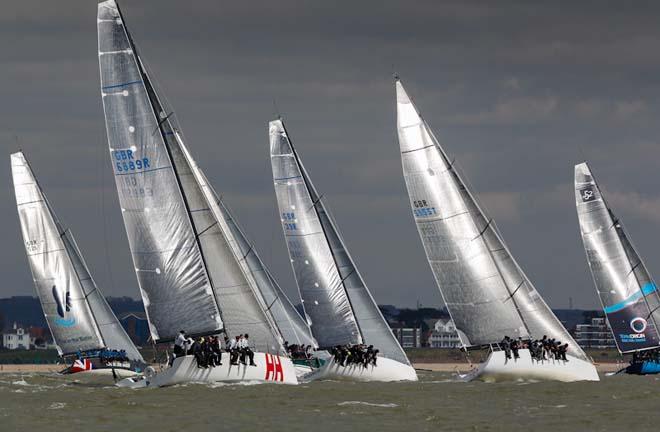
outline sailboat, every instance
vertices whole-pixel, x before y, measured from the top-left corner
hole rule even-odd
[[[142,369],[145,362],[119,322],[92,278],[88,268],[82,257],[71,231],[62,226],[41,189],[23,153],[18,151],[10,157],[17,206],[25,247],[38,296],[48,325],[60,356],[71,365],[60,373],[109,374],[119,377],[134,375]]]
[[[170,366],[158,372],[152,370],[141,378],[121,381],[120,385],[130,387],[163,386],[187,382],[267,382],[298,384],[293,364],[284,349],[282,335],[244,259],[230,243],[227,222],[218,215],[217,204],[203,175],[194,162],[172,117],[163,105],[146,70],[116,2],[108,0],[98,4],[98,51],[101,76],[101,88],[109,147],[121,210],[152,339],[156,343],[170,343],[183,330],[192,338],[223,334],[230,337],[249,333],[256,366],[242,364],[234,365],[225,357],[222,366],[201,369],[192,355],[176,357]]]
[[[620,220],[613,213],[604,198],[587,163],[575,165],[575,191],[576,205],[581,234],[588,262],[601,303],[612,331],[617,348],[622,354],[633,353],[633,361],[622,371],[632,374],[660,374],[660,360],[657,355],[660,345],[657,323],[660,318],[660,298],[656,285],[628,237]]]
[[[377,365],[341,364],[331,359],[306,379],[339,378],[361,381],[417,381],[417,376],[405,353],[394,336],[356,267],[334,222],[331,218],[327,207],[313,185],[292,143],[281,119],[269,122],[270,150],[273,177],[282,226],[304,311],[314,336],[322,350],[329,350],[338,345],[371,345],[378,350]]]
[[[562,381],[599,380],[595,367],[543,300],[510,253],[492,219],[485,214],[455,166],[454,161],[448,157],[397,78],[395,83],[397,103],[397,126],[404,177],[414,218],[429,264],[452,319],[456,325],[461,343],[465,349],[486,347],[490,349],[488,359],[464,377],[464,379],[502,380],[523,378]],[[535,360],[528,349],[520,349],[518,359],[509,359],[498,343],[505,336],[525,340],[540,339],[545,335],[567,344],[567,361],[551,359]]]

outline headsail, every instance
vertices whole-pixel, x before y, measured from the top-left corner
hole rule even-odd
[[[575,166],[575,197],[582,238],[587,258],[598,293],[609,323],[612,329],[618,349],[622,352],[627,352],[660,347],[657,323],[660,318],[660,299],[656,285],[630,241],[621,222],[613,213],[605,201],[587,163],[582,163]]]
[[[255,287],[255,296],[259,298],[262,307],[274,321],[272,325],[277,327],[283,338],[290,343],[318,346],[311,334],[309,327],[290,302],[261,260],[253,247],[249,242],[226,205],[217,194],[203,172],[190,156],[188,151],[182,140],[178,139],[182,148],[190,162],[191,168],[206,197],[210,207],[228,244],[232,248],[235,258],[252,287]]]
[[[85,351],[106,348],[126,351],[128,357],[132,360],[143,362],[142,358],[122,327],[94,282],[70,231],[63,228],[42,192],[27,161],[22,152],[11,154],[11,165],[17,205],[25,246],[38,295],[48,324],[56,344],[61,355],[75,354],[79,351]]]
[[[192,334],[213,334],[223,330],[230,335],[249,332],[251,341],[261,350],[281,350],[281,338],[240,267],[221,229],[193,167],[194,162],[183,145],[170,114],[163,107],[139,56],[115,1],[109,0],[98,4],[99,57],[102,91],[108,136],[116,183],[135,267],[154,341],[171,341],[181,328]]]
[[[269,123],[271,161],[275,188],[283,228],[290,257],[302,299],[305,313],[310,319],[313,333],[322,348],[327,348],[338,344],[363,343],[374,345],[383,356],[409,365],[407,357],[393,335],[360,275],[321,197],[316,191],[292,144],[281,120],[276,120]]]
[[[492,219],[486,216],[465,183],[410,99],[399,80],[396,83],[397,103],[397,125],[404,176],[416,224],[431,268],[449,311],[456,325],[463,344],[467,346],[481,345],[497,342],[504,336],[528,338],[539,338],[546,335],[569,344],[569,354],[583,358],[587,357],[548,307],[513,258],[503,241]]]

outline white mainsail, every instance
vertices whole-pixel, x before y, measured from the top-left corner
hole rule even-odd
[[[129,338],[94,282],[70,231],[63,228],[43,193],[29,165],[22,152],[11,154],[11,167],[19,217],[26,249],[36,289],[47,321],[60,355],[68,355],[86,351],[106,348],[125,351],[129,359],[144,363],[143,359]]]
[[[540,338],[544,335],[569,344],[568,353],[580,358],[587,357],[549,308],[511,255],[493,221],[485,215],[471,192],[408,96],[400,81],[396,79],[397,125],[404,176],[416,225],[437,284],[458,330],[462,343],[466,346],[484,345],[500,341],[504,336],[528,338]]]
[[[614,214],[606,202],[587,163],[575,165],[575,198],[581,234],[588,262],[598,294],[615,338],[619,351],[626,352],[657,348],[660,344],[657,323],[660,318],[660,298],[656,285],[628,237],[620,220]]]
[[[223,331],[230,336],[249,332],[252,343],[261,351],[282,351],[282,338],[235,256],[222,230],[204,190],[194,172],[192,160],[182,145],[170,113],[166,112],[149,78],[115,1],[107,0],[98,5],[99,59],[102,95],[109,143],[118,194],[135,268],[154,342],[171,341],[181,328],[192,335],[214,334]]]
[[[290,140],[282,121],[278,119],[269,123],[271,159],[274,183],[282,225],[292,265],[303,303],[305,313],[311,322],[312,332],[322,348],[353,343],[370,344],[381,351],[379,355],[409,365],[407,356],[395,338],[362,279],[321,197],[317,192]]]

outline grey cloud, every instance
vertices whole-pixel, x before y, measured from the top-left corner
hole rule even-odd
[[[651,271],[660,269],[658,221],[651,216],[656,202],[660,98],[658,4],[644,1],[632,5],[595,2],[386,1],[382,2],[241,2],[126,0],[121,3],[129,25],[162,90],[174,108],[194,156],[227,201],[267,262],[290,294],[295,291],[275,207],[267,147],[267,122],[275,115],[274,98],[317,188],[326,196],[348,244],[378,302],[441,304],[411,218],[401,172],[394,123],[393,69],[400,74],[425,117],[497,221],[513,253],[552,306],[566,306],[570,295],[578,307],[594,307],[598,304],[579,239],[571,185],[573,164],[587,156],[602,183],[637,197],[633,203],[613,201]],[[101,288],[108,294],[138,296],[109,165],[98,85],[95,2],[76,0],[53,2],[26,0],[5,5],[0,20],[0,147],[6,154],[22,146],[62,220],[73,230]],[[0,167],[0,235],[4,240],[0,253],[1,295],[34,293],[19,231],[7,159]]]

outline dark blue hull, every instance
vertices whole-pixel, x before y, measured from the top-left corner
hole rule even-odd
[[[652,361],[644,361],[642,362],[633,363],[626,368],[625,372],[629,374],[643,375],[660,374],[660,362]]]

